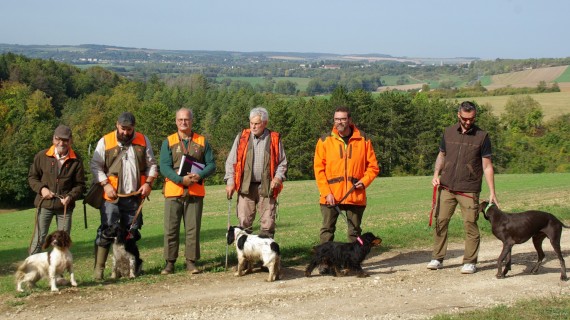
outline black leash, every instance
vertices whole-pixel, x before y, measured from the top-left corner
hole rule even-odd
[[[339,215],[344,216],[346,221],[347,221],[347,224],[350,223],[354,229],[357,229],[355,225],[353,223],[348,217],[346,213],[343,213],[339,206],[353,191],[354,193],[355,188],[355,184],[353,184],[351,188],[348,191],[341,199],[342,200],[338,201],[335,205],[326,205],[330,208],[334,208],[339,214]]]

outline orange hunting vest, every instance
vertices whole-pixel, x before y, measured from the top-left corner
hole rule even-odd
[[[244,174],[244,169],[246,162],[246,158],[251,130],[249,129],[244,129],[241,134],[237,149],[236,163],[234,164],[235,180],[235,189],[239,192],[242,182]],[[273,179],[278,166],[279,156],[279,148],[280,134],[276,132],[270,131],[270,173],[270,178]],[[273,189],[273,197],[276,198],[283,188],[283,184]]]
[[[118,144],[116,136],[116,131],[112,131],[104,136],[105,148],[105,167],[109,182],[113,187],[114,189],[118,191],[119,180],[122,175],[122,161],[117,161],[117,164],[113,167],[111,167],[117,157],[121,152],[121,148]],[[135,136],[131,144],[135,151],[137,170],[140,174],[138,188],[144,184],[147,178],[144,173],[147,171],[146,160],[146,140],[142,134],[135,132]],[[110,201],[114,201],[107,197],[105,191],[103,194],[104,199]]]
[[[194,196],[205,197],[205,188],[203,183],[195,183],[188,187],[184,187],[182,184],[178,184],[167,178],[165,178],[165,183],[163,193],[165,197],[180,197],[185,195],[185,190],[187,190],[187,194]],[[193,133],[187,149],[188,154],[204,164],[205,161],[205,140],[204,136],[194,133]],[[183,154],[184,155],[182,143],[179,138],[178,133],[174,133],[167,138],[171,152],[173,161],[173,168],[176,172],[180,166]]]

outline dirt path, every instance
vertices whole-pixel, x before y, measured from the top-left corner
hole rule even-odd
[[[544,245],[548,260],[537,275],[530,275],[524,270],[529,270],[536,257],[532,243],[516,246],[513,252],[513,265],[510,277],[501,280],[495,279],[496,263],[502,244],[493,238],[485,237],[482,242],[478,273],[471,275],[463,275],[459,272],[463,252],[462,244],[454,244],[450,246],[444,270],[429,271],[425,267],[430,258],[430,249],[414,251],[393,251],[371,256],[363,265],[372,277],[362,279],[353,277],[336,278],[316,275],[309,278],[303,277],[303,266],[285,269],[282,280],[272,283],[264,283],[265,273],[256,273],[237,278],[230,273],[212,273],[190,276],[181,273],[166,277],[157,283],[134,282],[117,285],[109,283],[90,288],[65,288],[58,295],[47,292],[36,293],[24,298],[15,298],[13,294],[1,298],[4,302],[0,307],[0,318],[35,319],[284,319],[422,319],[441,313],[454,313],[501,304],[510,304],[517,300],[537,297],[565,295],[570,294],[569,283],[559,282],[560,268],[548,241]],[[563,237],[564,256],[568,256],[570,248],[570,231],[565,231]]]

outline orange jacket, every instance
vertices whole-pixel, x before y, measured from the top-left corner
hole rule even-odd
[[[167,178],[165,178],[165,183],[163,191],[165,197],[180,197],[184,195],[185,188],[189,189],[188,190],[188,194],[192,196],[196,196],[205,197],[205,188],[203,183],[195,183],[187,187],[185,187],[181,184],[178,184]],[[188,148],[190,155],[199,161],[204,162],[205,144],[205,137],[194,132]],[[180,145],[180,141],[178,133],[174,133],[167,138],[172,155],[173,161],[173,169],[177,171],[180,166],[183,154],[182,147],[175,148]],[[190,144],[196,145],[196,148],[190,146]]]
[[[371,141],[359,130],[353,125],[351,125],[353,133],[347,145],[340,137],[337,130],[334,128],[329,136],[319,139],[316,146],[314,161],[314,171],[316,180],[320,195],[320,204],[326,204],[326,196],[331,193],[333,194],[336,202],[340,201],[356,182],[361,180],[365,187],[368,187],[376,177],[380,171]],[[366,206],[366,196],[365,189],[355,189],[341,204],[348,204]]]
[[[135,136],[131,144],[135,150],[135,155],[137,159],[137,166],[140,173],[140,183],[138,187],[142,186],[145,182],[147,178],[144,174],[146,171],[146,157],[145,153],[146,149],[146,141],[144,135],[143,135],[135,131]],[[120,147],[117,140],[116,131],[112,131],[104,136],[105,146],[105,159],[106,169],[109,170],[116,158],[120,153]],[[115,190],[118,190],[119,173],[121,169],[115,170],[106,172],[109,182]],[[107,201],[114,201],[107,196],[104,191],[103,196]],[[120,167],[122,166],[121,161],[118,161]]]
[[[236,163],[234,164],[235,184],[235,190],[239,191],[242,183],[246,158],[251,130],[249,129],[243,129],[237,149]],[[275,173],[279,164],[279,148],[280,134],[276,132],[270,131],[270,137],[271,141],[270,150],[270,176],[271,180],[275,177]],[[273,190],[273,198],[276,198],[283,188],[283,184],[281,184]]]

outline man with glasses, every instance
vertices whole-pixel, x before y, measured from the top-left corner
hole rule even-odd
[[[191,274],[201,273],[195,264],[200,257],[200,233],[205,193],[204,179],[214,173],[216,168],[214,154],[212,149],[207,139],[193,130],[193,111],[187,108],[181,108],[176,113],[176,120],[177,132],[168,136],[162,143],[160,158],[160,171],[165,178],[163,193],[165,198],[164,215],[164,249],[163,253],[166,263],[161,275],[173,274],[175,270],[175,262],[178,256],[180,240],[180,232],[181,220],[184,224],[186,271]],[[190,164],[188,173],[188,168],[185,164]]]
[[[41,151],[35,155],[33,163],[29,170],[28,181],[31,188],[37,193],[34,204],[38,209],[38,215],[31,246],[29,252],[31,254],[39,253],[47,235],[52,219],[56,216],[57,229],[66,231],[70,235],[72,224],[72,213],[77,199],[82,196],[85,186],[85,180],[83,163],[81,159],[72,148],[72,132],[70,128],[64,125],[59,125],[54,131],[51,147]]]
[[[469,101],[465,101],[459,106],[457,114],[458,123],[445,129],[439,148],[439,153],[436,160],[434,173],[432,181],[433,186],[438,188],[439,192],[438,202],[436,206],[436,226],[434,232],[434,243],[432,259],[426,268],[433,270],[442,269],[447,249],[448,225],[458,203],[461,209],[466,237],[462,269],[460,273],[467,274],[475,273],[480,241],[480,235],[477,223],[479,208],[479,196],[481,189],[483,173],[490,192],[489,201],[498,205],[498,201],[495,193],[494,176],[494,171],[491,158],[492,152],[489,134],[475,125],[476,113],[476,105]]]
[[[334,240],[334,234],[340,210],[346,210],[348,229],[347,233],[349,241],[356,241],[361,234],[361,223],[366,204],[366,189],[377,176],[380,171],[371,140],[353,124],[349,108],[341,106],[334,111],[334,124],[331,132],[317,142],[314,159],[314,170],[316,181],[320,195],[320,208],[323,219],[320,231],[320,244]],[[326,273],[326,270],[320,270],[321,273]]]

